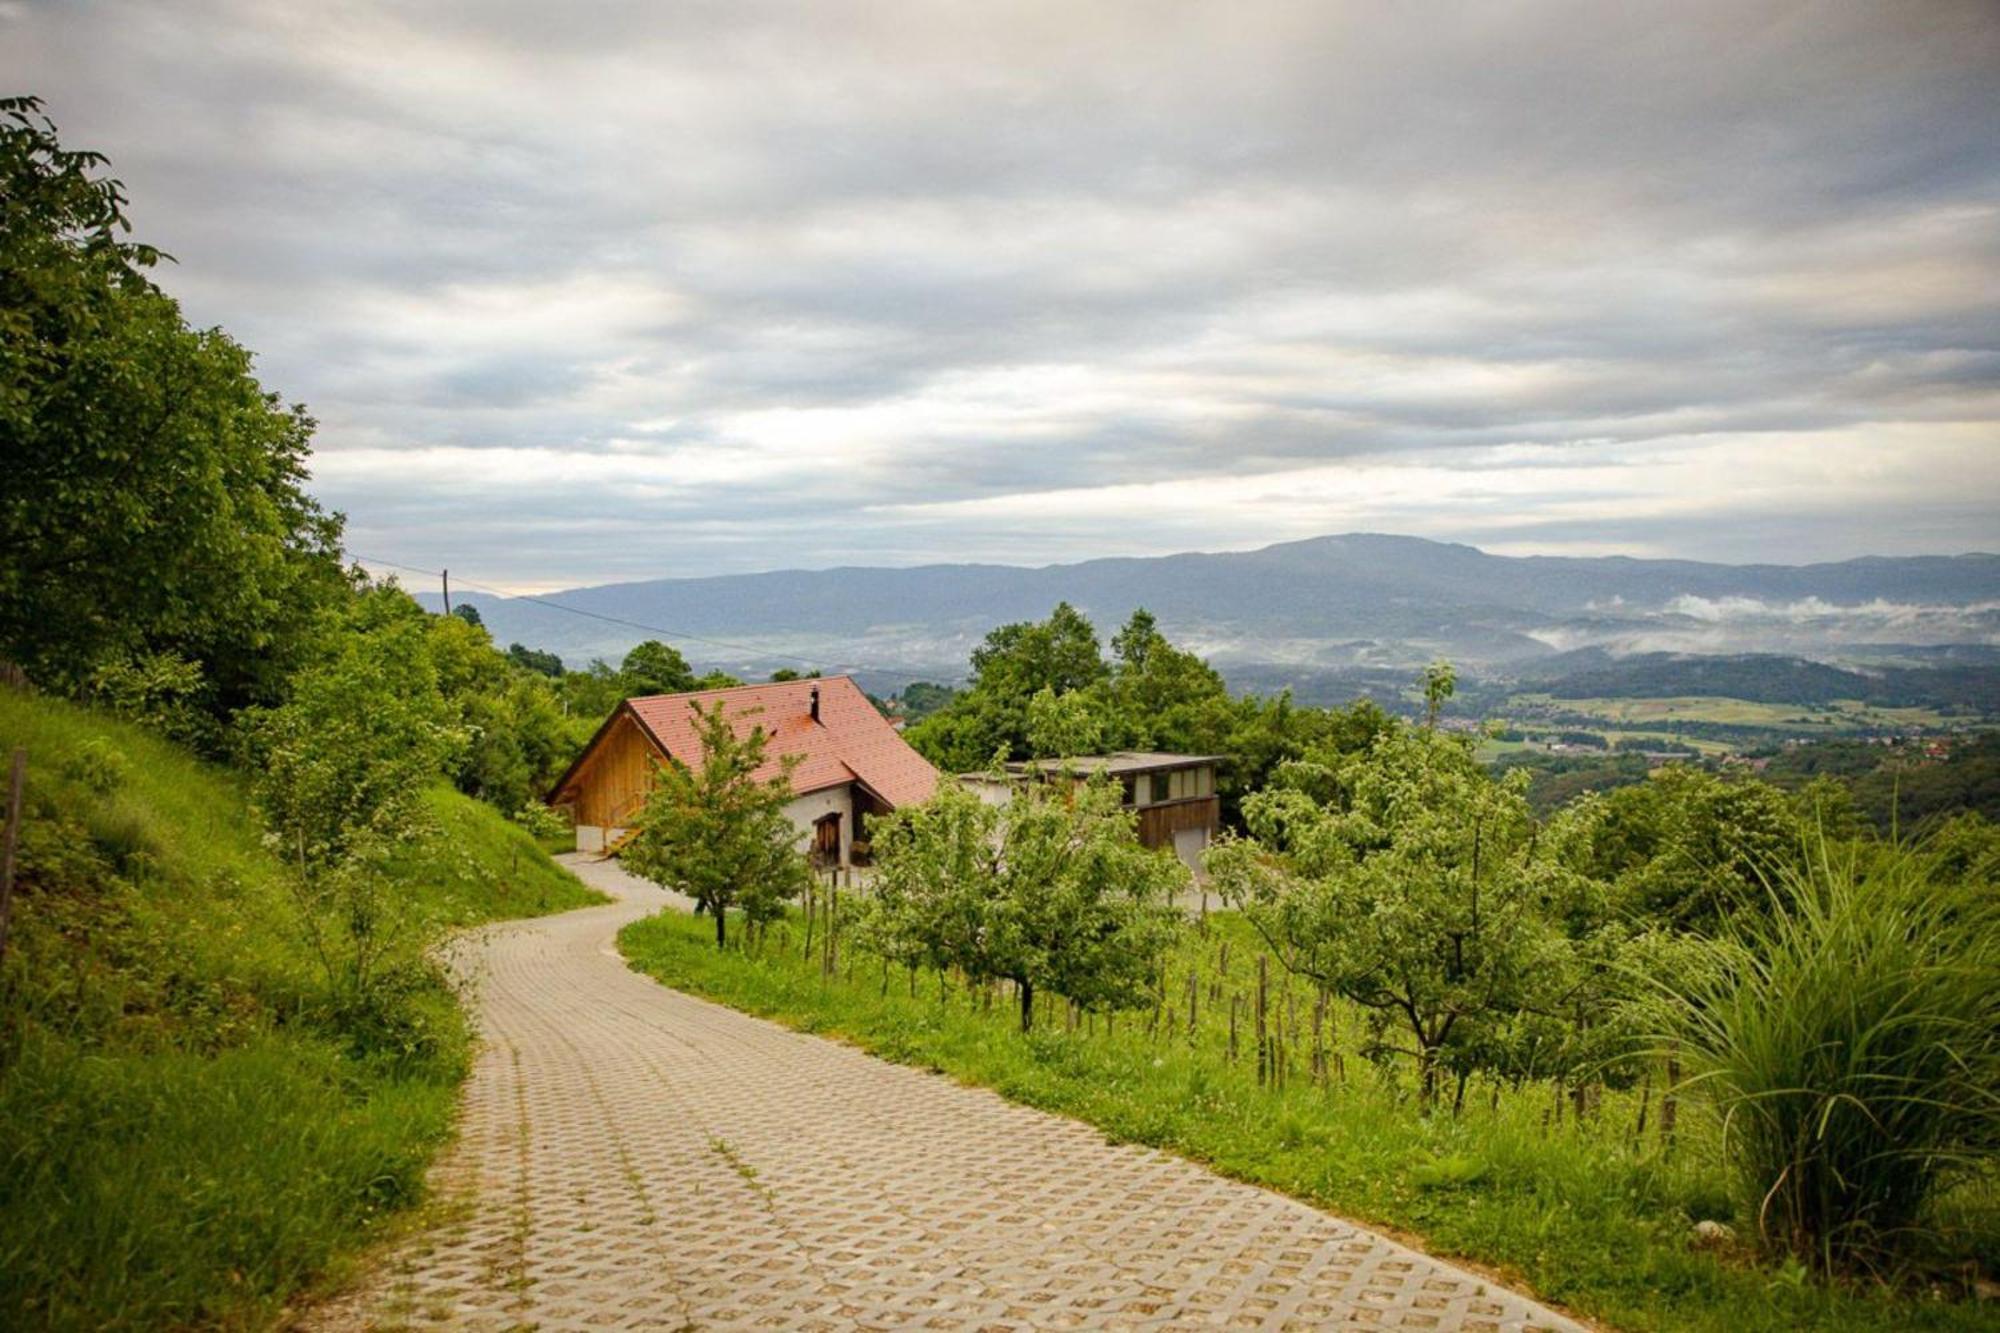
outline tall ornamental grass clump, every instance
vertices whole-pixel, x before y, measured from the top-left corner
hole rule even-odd
[[[2000,1151],[2000,896],[1989,874],[1951,877],[1925,848],[1906,845],[1856,847],[1820,840],[1773,884],[1770,914],[1741,917],[1695,949],[1679,975],[1662,980],[1661,1031],[1678,1043],[1692,1091],[1720,1117],[1732,1168],[1766,1248],[1794,1256],[1821,1274],[1888,1272],[1927,1234],[1927,1205],[1953,1182],[1992,1167]]]

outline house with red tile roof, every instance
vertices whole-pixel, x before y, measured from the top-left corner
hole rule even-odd
[[[548,795],[548,804],[572,812],[579,851],[613,852],[623,843],[660,767],[674,759],[698,769],[703,759],[692,706],[721,707],[740,738],[761,727],[767,738],[766,759],[757,776],[766,781],[780,776],[787,756],[798,756],[789,776],[793,797],[785,812],[799,830],[802,845],[826,865],[854,865],[855,843],[867,844],[867,820],[928,799],[939,781],[938,772],[909,746],[848,676],[836,676],[628,699],[617,707]]]

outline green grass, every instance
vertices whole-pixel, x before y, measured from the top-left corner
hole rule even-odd
[[[300,1292],[332,1280],[385,1221],[420,1197],[425,1166],[447,1134],[469,1047],[463,1016],[438,977],[411,956],[403,1002],[415,1040],[397,1051],[365,1050],[328,1015],[323,980],[307,951],[283,873],[263,844],[239,775],[197,761],[161,739],[61,702],[0,691],[0,751],[28,748],[29,785],[13,931],[0,981],[0,1326],[15,1328],[270,1327]],[[495,812],[441,788],[425,797],[441,834],[403,856],[396,879],[430,921],[445,925],[566,908],[597,899]]]
[[[1821,705],[1794,703],[1770,703],[1715,696],[1611,698],[1555,698],[1546,694],[1526,693],[1513,696],[1512,703],[1639,727],[1673,721],[1791,729],[1822,729],[1830,734],[1850,730],[1939,726],[1947,720],[1944,714],[1932,708],[1878,706],[1855,700],[1840,700]]]
[[[1417,1235],[1435,1253],[1479,1263],[1549,1300],[1619,1328],[1713,1330],[1994,1328],[1991,1307],[1897,1299],[1874,1289],[1830,1290],[1748,1262],[1690,1250],[1690,1226],[1702,1218],[1735,1221],[1730,1178],[1719,1163],[1715,1128],[1683,1106],[1681,1139],[1671,1152],[1661,1151],[1653,1128],[1635,1145],[1638,1094],[1612,1092],[1584,1122],[1553,1118],[1554,1088],[1531,1084],[1517,1092],[1474,1085],[1462,1117],[1418,1115],[1408,1092],[1359,1059],[1359,1017],[1336,1006],[1338,1071],[1321,1088],[1309,1078],[1310,1010],[1294,995],[1289,1083],[1280,1091],[1258,1087],[1246,1016],[1236,1063],[1227,1060],[1228,995],[1246,995],[1254,982],[1254,943],[1234,914],[1212,915],[1208,934],[1192,936],[1168,972],[1172,1034],[1143,1015],[1121,1015],[1109,1033],[1101,1017],[1072,1032],[1058,1001],[1024,1037],[1006,1000],[961,991],[940,1002],[938,977],[889,972],[864,954],[828,982],[799,956],[796,922],[775,929],[757,956],[715,950],[706,922],[669,912],[625,928],[619,942],[633,966],[669,984],[807,1030],[846,1038],[879,1055],[995,1089],[1011,1099],[1093,1123],[1113,1139],[1157,1146],[1357,1219]],[[1186,1032],[1186,976],[1197,972],[1197,1031]],[[1289,1012],[1274,975],[1273,1013]]]

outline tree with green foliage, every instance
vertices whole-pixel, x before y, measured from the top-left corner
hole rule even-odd
[[[451,610],[451,615],[471,626],[484,629],[483,619],[475,605],[462,602]]]
[[[321,659],[295,676],[284,705],[247,714],[246,727],[256,774],[255,799],[284,856],[314,870],[332,867],[364,841],[398,841],[409,834],[423,788],[438,778],[462,749],[465,738],[443,693],[428,639],[428,620],[398,588],[384,584],[360,596],[323,631]]]
[[[1569,820],[1588,819],[1579,869],[1610,886],[1612,898],[1627,918],[1676,930],[1706,931],[1739,911],[1759,911],[1769,900],[1767,886],[1797,855],[1801,844],[1799,812],[1782,791],[1754,779],[1725,776],[1689,765],[1671,764],[1654,771],[1646,781],[1619,788],[1571,811]]]
[[[1381,733],[1367,752],[1347,757],[1330,775],[1303,775],[1281,768],[1276,785],[1245,799],[1248,836],[1223,840],[1209,851],[1206,864],[1226,901],[1240,907],[1286,967],[1375,1014],[1378,1053],[1412,1058],[1425,1106],[1434,1106],[1448,1051],[1492,1039],[1494,1029],[1539,1000],[1562,945],[1542,907],[1566,872],[1537,849],[1535,826],[1517,782],[1494,782],[1474,761],[1468,740],[1400,726]]]
[[[160,253],[128,239],[123,187],[101,174],[101,155],[64,149],[34,98],[0,98],[0,430],[0,551],[0,652],[45,685],[73,692],[108,664],[180,662],[197,667],[201,686],[185,701],[216,720],[282,699],[286,677],[307,662],[315,625],[349,590],[339,555],[340,522],[303,490],[313,422],[300,407],[286,408],[254,380],[249,353],[221,332],[189,329],[177,305],[146,277]]]
[[[506,654],[510,663],[520,669],[560,680],[565,674],[563,661],[558,654],[547,651],[530,649],[517,642],[509,645]]]
[[[797,757],[786,755],[780,775],[767,781],[756,776],[765,761],[769,738],[760,724],[740,735],[723,702],[707,707],[690,703],[702,754],[698,768],[674,758],[660,768],[621,861],[629,870],[663,886],[686,894],[714,918],[717,947],[726,947],[726,913],[739,907],[753,928],[781,916],[784,902],[802,892],[811,881],[797,831],[784,812],[792,797],[789,775]]]
[[[1086,692],[1074,691],[1059,695],[1050,687],[1045,686],[1029,699],[1027,734],[1027,748],[1035,758],[1069,758],[1097,753],[1104,742],[1103,719]]]
[[[875,843],[878,872],[867,910],[871,937],[889,944],[890,956],[958,969],[976,983],[1011,981],[1016,989],[1022,1031],[1031,1030],[1038,993],[1061,994],[1086,1011],[1108,1011],[1144,1005],[1153,993],[1162,959],[1184,921],[1173,900],[1191,882],[1187,869],[1173,856],[1138,845],[1133,815],[1122,808],[1119,790],[1107,781],[1076,782],[1066,774],[1022,784],[1005,806],[989,805],[958,784],[946,784],[931,801],[899,811],[878,827]]]
[[[1456,671],[1448,660],[1440,658],[1425,668],[1423,675],[1426,726],[1434,730],[1443,705],[1454,695],[1456,687]]]
[[[321,658],[294,677],[284,705],[245,714],[257,774],[252,795],[278,854],[293,870],[302,932],[325,972],[339,1023],[372,1046],[416,1041],[405,993],[411,984],[423,985],[424,963],[410,961],[398,974],[392,960],[420,958],[422,950],[409,945],[411,934],[430,928],[394,885],[394,861],[431,831],[422,796],[464,745],[452,707],[442,694],[426,638],[429,618],[393,584],[360,595],[324,633]]]
[[[637,645],[626,654],[618,671],[626,697],[679,693],[696,688],[696,678],[682,654],[676,649],[657,640],[648,640]]]
[[[1110,677],[1095,630],[1088,619],[1066,602],[1058,604],[1046,621],[1005,624],[993,630],[971,655],[971,684],[950,705],[908,729],[909,742],[946,771],[968,772],[986,763],[998,750],[1015,759],[1030,757],[1029,714],[1031,700],[1043,689],[1059,697],[1103,685]]]

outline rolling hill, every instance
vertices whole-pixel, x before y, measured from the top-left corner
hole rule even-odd
[[[1378,534],[1350,534],[1279,544],[1252,551],[1105,559],[1036,568],[967,564],[814,570],[618,583],[568,590],[541,600],[470,596],[498,641],[555,650],[573,665],[619,654],[642,637],[669,637],[698,663],[752,675],[800,662],[847,670],[882,685],[962,675],[968,650],[995,624],[1044,615],[1059,599],[1073,602],[1108,631],[1137,605],[1152,609],[1169,635],[1201,651],[1233,676],[1265,680],[1299,674],[1404,668],[1442,654],[1481,674],[1512,675],[1568,653],[1784,654],[1838,662],[1918,661],[1951,644],[1979,657],[2000,641],[2000,554],[1862,559],[1800,566],[1740,565],[1617,557],[1499,557],[1468,546]]]

